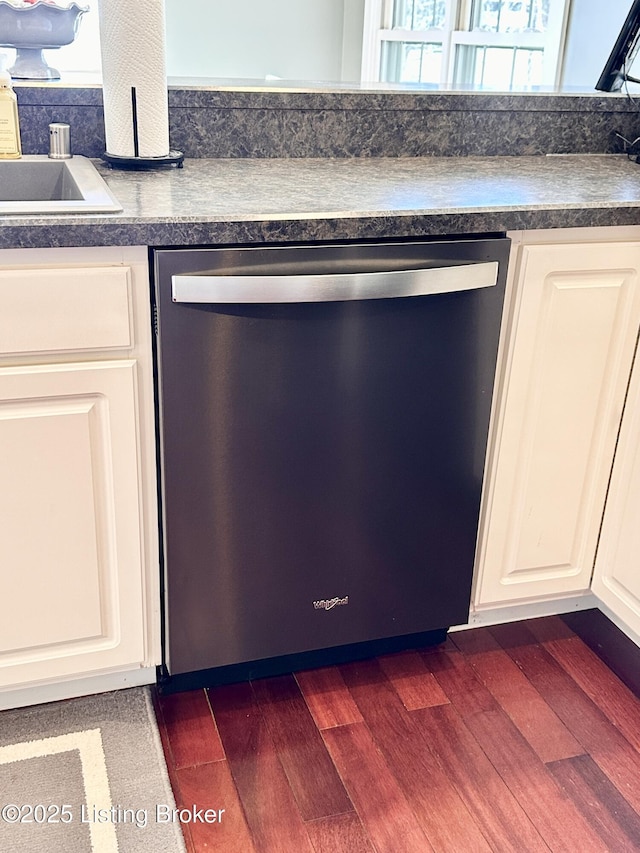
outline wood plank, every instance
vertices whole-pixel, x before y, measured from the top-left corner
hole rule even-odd
[[[572,735],[497,641],[486,628],[456,632],[452,639],[494,698],[507,714],[544,763],[583,754],[585,750]]]
[[[154,696],[158,725],[178,806],[210,807],[212,794],[226,809],[222,824],[183,824],[187,853],[202,853],[206,850],[333,852],[414,849],[528,851],[550,849],[554,851],[640,850],[640,751],[632,746],[638,733],[638,703],[563,621],[554,617],[452,634],[443,647],[413,652],[302,674],[299,689],[291,677],[270,680],[271,686],[236,685],[217,689],[221,719],[226,719],[226,736],[220,740],[213,715],[208,714],[219,747],[212,753],[206,721],[206,693],[178,694],[172,697]],[[291,785],[311,791],[315,783],[304,779],[304,768],[313,776],[319,724],[336,733],[359,725],[362,733],[347,740],[343,756],[360,800],[356,814],[347,795],[350,810],[303,822]],[[535,729],[549,709],[593,756],[580,755],[548,761],[545,767],[513,725],[513,716],[525,730],[524,696],[537,696],[530,724]],[[446,802],[448,785],[459,805],[442,807],[441,828],[430,834],[427,799]],[[425,673],[448,704],[414,707],[429,697],[422,692]],[[459,838],[459,807],[478,834],[480,847]],[[189,762],[176,770],[171,742],[161,703],[168,707],[179,760]],[[180,703],[187,709],[187,734],[181,734]],[[234,749],[234,760],[224,761],[223,742]],[[384,826],[388,808],[394,816],[391,829]],[[294,769],[289,780],[283,768],[289,759]],[[409,848],[402,836],[408,826]],[[548,779],[541,786],[540,770]]]
[[[319,731],[315,724],[296,682],[291,674],[253,681],[252,687],[302,817],[306,821],[350,811],[353,807],[328,753]]]
[[[227,762],[223,761],[182,768],[176,771],[179,793],[177,800],[178,807],[192,809],[216,809],[216,822],[193,821],[187,824],[195,851],[210,851],[224,853],[255,853],[255,849],[243,811]],[[225,813],[218,814],[223,808]]]
[[[572,799],[590,824],[595,827],[611,851],[634,853],[640,849],[640,816],[636,813],[589,756],[580,756],[574,758],[552,763],[548,766],[558,782]]]
[[[318,819],[305,824],[308,833],[316,853],[376,853],[373,848],[358,816],[355,812],[349,812],[344,814]]]
[[[365,723],[356,723],[323,730],[322,735],[364,827],[378,853],[423,853],[432,849],[401,789],[378,749]]]
[[[516,649],[521,646],[529,646],[538,642],[529,628],[531,620],[517,621],[519,622],[508,623],[492,626],[489,630],[492,636],[504,650]]]
[[[578,636],[560,639],[544,641],[544,647],[607,717],[625,736],[636,749],[640,750],[640,701]],[[536,636],[536,622],[532,627],[532,633]]]
[[[506,650],[555,712],[636,811],[640,813],[640,756],[620,731],[612,725],[601,711],[548,652],[545,648],[535,643],[535,637],[531,634],[533,642],[529,644],[510,645]],[[496,632],[495,636],[501,639],[501,634]],[[528,629],[523,625],[521,632]]]
[[[434,849],[438,850],[485,851],[491,849],[447,775],[431,751],[416,717],[406,710],[376,661],[362,661],[341,667],[342,674],[377,744]]]
[[[173,786],[172,774],[174,770],[174,760],[170,745],[168,732],[160,704],[160,698],[155,686],[151,691],[151,695],[153,707],[159,734],[167,768],[170,780]]]
[[[566,622],[559,616],[546,616],[527,620],[521,623],[523,628],[531,632],[536,638],[536,642],[548,642],[571,638],[575,636],[574,632]]]
[[[322,729],[362,721],[362,717],[345,684],[339,671],[336,667],[325,667],[296,673],[295,678],[318,728]]]
[[[467,726],[549,847],[556,853],[573,853],[577,851],[605,851],[606,847],[598,836],[587,824],[575,806],[558,786],[552,776],[507,715],[497,704],[489,692],[479,680],[460,652],[445,652],[434,650],[424,654],[424,659]]]
[[[468,729],[452,706],[447,705],[414,712],[424,736],[493,850],[519,852],[523,850],[548,852],[548,847]]]
[[[158,703],[165,725],[175,768],[197,765],[224,759],[224,752],[204,689],[159,696]]]
[[[166,726],[160,705],[160,697],[156,688],[154,687],[151,692],[152,701],[169,779],[176,803],[180,805],[180,793],[177,775]],[[186,853],[199,853],[195,847],[191,835],[188,824],[184,824],[181,828],[185,844]]]
[[[448,700],[435,678],[426,668],[422,659],[416,651],[409,651],[380,657],[378,661],[383,671],[393,686],[407,710],[413,710],[430,707],[448,703]]]
[[[312,847],[294,797],[250,685],[241,683],[211,688],[208,692],[211,705],[232,774],[256,848],[260,851],[280,851],[288,849],[301,853],[312,853]],[[284,838],[289,847],[284,847]]]
[[[615,625],[607,616],[597,609],[591,609],[562,615],[562,620],[589,646],[638,698],[640,698],[640,648]]]

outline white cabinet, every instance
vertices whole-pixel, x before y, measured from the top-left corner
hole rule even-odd
[[[560,245],[524,245],[515,247],[514,284],[509,340],[505,349],[505,371],[498,389],[499,406],[494,414],[494,447],[485,490],[485,524],[479,546],[479,566],[475,602],[478,607],[558,597],[589,589],[617,435],[640,322],[640,242],[591,242]]]
[[[599,543],[592,586],[593,590],[611,616],[621,623],[629,633],[635,634],[636,642],[640,641],[640,361],[636,358],[620,432]]]
[[[144,250],[87,250],[9,251],[0,253],[0,600],[0,690],[91,675],[152,666],[159,662],[157,525],[155,495],[152,374],[147,264]]]
[[[0,705],[22,704],[15,694],[62,685],[60,696],[73,680],[140,674],[149,682],[160,659],[159,588],[152,355],[146,249],[84,249],[6,250],[0,253]],[[485,484],[474,606],[477,613],[524,602],[551,602],[589,589],[598,545],[593,591],[640,638],[640,368],[636,365],[616,452],[616,442],[640,321],[640,240],[637,232],[617,238],[612,228],[596,233],[519,236],[514,245],[510,293],[493,418],[491,449]],[[611,474],[606,513],[601,520]]]

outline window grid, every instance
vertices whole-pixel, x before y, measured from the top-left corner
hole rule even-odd
[[[386,82],[431,82],[446,86],[454,85],[524,90],[557,84],[566,23],[568,0],[366,0],[369,29],[365,28],[365,40],[363,46],[363,80],[380,80]],[[423,61],[427,44],[432,57],[439,45],[441,58],[439,80],[424,79]],[[402,45],[424,45],[420,50],[420,62],[416,64],[414,52],[412,76],[400,60],[401,48],[392,48],[392,42]],[[504,74],[504,83],[497,83],[496,70],[502,65],[506,69],[507,52],[510,52],[510,68]],[[430,73],[433,78],[433,64]]]

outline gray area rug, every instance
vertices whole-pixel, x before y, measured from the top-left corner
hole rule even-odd
[[[174,813],[175,803],[169,782],[148,688],[135,688],[28,708],[0,712],[0,851],[15,853],[185,853],[180,824]]]

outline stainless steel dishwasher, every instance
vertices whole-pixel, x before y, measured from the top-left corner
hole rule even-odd
[[[467,621],[509,242],[504,236],[494,238],[154,251],[154,273],[164,584],[164,660],[160,681],[168,691],[195,684],[251,677],[444,637],[449,626]]]

